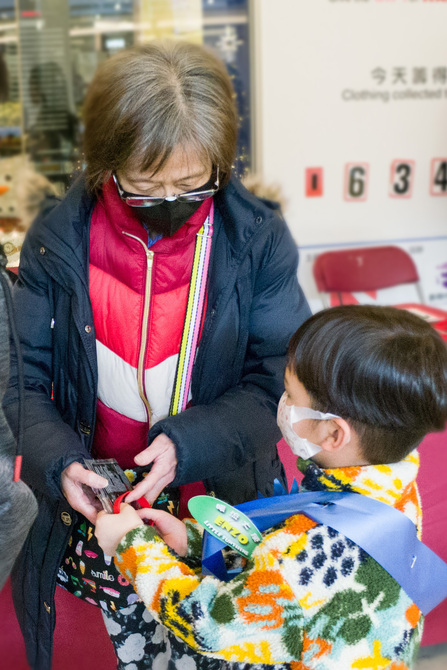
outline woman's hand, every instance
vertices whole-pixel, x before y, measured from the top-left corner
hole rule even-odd
[[[125,535],[131,530],[140,526],[144,525],[142,520],[134,508],[130,505],[122,503],[119,514],[110,514],[103,511],[99,512],[96,520],[95,535],[100,546],[106,555],[111,556],[115,555],[117,546]]]
[[[101,503],[91,489],[93,488],[100,489],[108,486],[108,481],[103,477],[87,469],[80,462],[73,462],[68,467],[63,470],[61,477],[61,485],[64,495],[71,507],[85,516],[91,523],[95,524],[98,510],[102,509]]]
[[[151,505],[164,488],[174,480],[176,473],[177,461],[175,444],[163,432],[154,439],[151,445],[135,456],[135,463],[139,466],[143,466],[152,463],[152,468],[148,474],[133,490],[126,498],[126,502],[133,502],[144,495]]]
[[[185,524],[180,520],[169,513],[161,510],[148,509],[144,508],[136,512],[140,519],[145,519],[152,520],[158,534],[170,548],[171,548],[180,556],[186,556],[187,550],[187,533]]]

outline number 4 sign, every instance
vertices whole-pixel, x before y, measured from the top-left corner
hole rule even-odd
[[[369,164],[365,163],[346,163],[345,174],[344,197],[345,201],[355,202],[366,201],[367,197],[368,184],[369,180]]]
[[[447,196],[447,158],[436,158],[432,160],[431,165],[430,194],[433,196]]]

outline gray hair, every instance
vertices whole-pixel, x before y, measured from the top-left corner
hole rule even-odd
[[[84,140],[87,185],[91,191],[99,192],[105,179],[113,172],[123,171],[129,168],[155,173],[160,170],[177,147],[187,148],[219,168],[222,186],[228,182],[236,150],[238,120],[232,83],[224,65],[213,53],[201,46],[181,41],[156,41],[121,52],[104,62],[98,69],[86,95],[83,112],[85,125]]]

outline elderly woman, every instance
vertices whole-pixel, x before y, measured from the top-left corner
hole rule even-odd
[[[310,312],[297,281],[297,249],[285,225],[273,207],[250,194],[231,174],[237,138],[237,116],[230,79],[220,61],[200,46],[177,42],[154,43],[119,54],[103,64],[92,81],[84,106],[86,170],[61,202],[51,198],[26,237],[14,297],[26,373],[25,465],[23,475],[39,498],[39,513],[14,574],[15,602],[32,668],[50,668],[56,582],[101,608],[122,668],[160,667],[190,651],[177,639],[148,618],[134,592],[95,543],[93,532],[98,506],[90,488],[104,487],[105,479],[83,467],[85,458],[114,458],[137,479],[129,501],[145,496],[148,501],[174,509],[180,485],[203,480],[205,490],[234,504],[273,492],[274,478],[284,479],[276,445],[281,436],[276,424],[276,404],[280,396],[288,339]],[[15,421],[16,390],[12,385],[6,402],[10,420]]]

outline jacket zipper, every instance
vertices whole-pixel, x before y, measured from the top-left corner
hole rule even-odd
[[[149,249],[139,237],[123,231],[123,234],[136,240],[142,245],[145,251],[147,264],[146,271],[146,275],[144,299],[143,318],[138,361],[137,376],[139,395],[145,406],[150,427],[152,416],[152,410],[145,392],[144,383],[144,367],[149,331],[149,315],[151,296],[152,274],[154,256],[154,252]]]

